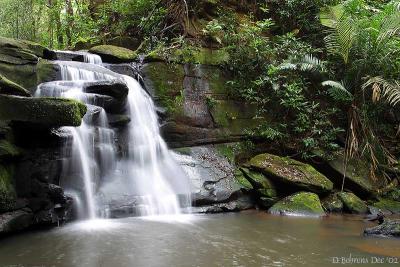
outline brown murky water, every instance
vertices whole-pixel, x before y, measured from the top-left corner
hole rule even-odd
[[[0,240],[0,266],[80,267],[185,266],[305,266],[309,267],[354,265],[371,266],[400,266],[400,239],[362,237],[362,230],[374,224],[363,222],[361,217],[349,217],[333,216],[321,219],[311,218],[273,216],[256,211],[231,214],[183,216],[178,222],[173,220],[152,220],[135,218],[71,224],[64,227],[49,231],[31,232]]]

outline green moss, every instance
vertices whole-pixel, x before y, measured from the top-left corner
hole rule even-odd
[[[389,211],[396,214],[400,214],[400,202],[388,199],[380,199],[379,201],[372,204],[372,206],[382,210]]]
[[[238,183],[244,188],[248,190],[254,189],[252,185],[244,175],[238,168],[235,172],[235,178]]]
[[[7,121],[18,121],[34,123],[46,125],[50,127],[69,126],[80,126],[82,118],[86,113],[86,106],[78,101],[68,99],[56,98],[31,98],[7,96],[0,96],[0,119]]]
[[[20,95],[21,96],[31,96],[30,92],[21,86],[3,76],[3,75],[0,74],[0,94]]]
[[[251,159],[249,164],[252,168],[260,171],[269,177],[273,178],[285,183],[294,185],[309,191],[317,192],[330,192],[333,188],[333,183],[315,169],[310,165],[289,158],[285,158],[270,154],[261,154]]]
[[[355,214],[365,214],[368,212],[368,208],[366,204],[359,198],[354,194],[349,192],[341,192],[337,194],[339,195],[338,196],[343,203],[346,211]]]
[[[178,153],[185,155],[190,155],[191,153],[191,148],[189,147],[184,147],[180,148],[177,148],[173,150],[176,151]]]
[[[306,192],[300,192],[293,195],[289,196],[278,202],[269,209],[269,212],[273,214],[290,215],[294,214],[295,215],[315,215],[320,216],[325,214],[323,209],[319,198],[317,194]]]
[[[252,185],[254,189],[258,189],[259,192],[264,196],[273,198],[277,196],[277,191],[275,186],[264,174],[242,167],[240,169],[244,176]]]
[[[18,81],[19,84],[25,88],[31,89],[36,88],[37,83],[36,66],[31,64],[17,65],[5,63],[0,62],[0,73],[5,77],[10,80],[14,81]],[[20,78],[23,77],[23,79]]]
[[[137,53],[129,49],[121,47],[110,45],[101,45],[93,47],[88,51],[91,53],[97,54],[101,56],[104,61],[107,62],[116,63],[131,62],[135,61],[137,57]]]
[[[231,164],[234,164],[235,162],[235,153],[234,149],[235,149],[233,145],[227,144],[218,144],[220,145],[215,145],[215,147],[219,154],[220,154],[226,158]]]
[[[20,155],[20,150],[12,144],[6,140],[0,140],[0,159],[2,158],[15,157],[19,155]]]
[[[343,203],[339,198],[337,194],[336,193],[330,195],[323,200],[322,204],[325,210],[331,212],[341,212],[343,209]]]
[[[11,48],[20,50],[21,51],[32,54],[38,57],[43,57],[44,52],[47,48],[41,45],[40,44],[25,40],[20,40],[2,37],[0,37],[0,49],[7,49]]]
[[[16,198],[16,195],[15,190],[13,186],[13,169],[10,167],[6,167],[2,165],[0,165],[0,212],[2,212],[10,210],[14,207]]]
[[[148,63],[143,69],[143,72],[149,79],[152,83],[151,86],[154,92],[155,100],[161,104],[166,109],[169,116],[179,115],[183,115],[183,102],[184,98],[183,93],[183,83],[185,75],[184,70],[182,65],[176,64],[169,64],[161,62]]]

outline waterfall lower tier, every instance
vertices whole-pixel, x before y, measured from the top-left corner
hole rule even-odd
[[[64,148],[65,159],[62,184],[64,188],[78,198],[78,214],[84,214],[84,218],[96,218],[100,216],[110,216],[114,211],[116,202],[126,209],[134,210],[131,215],[143,216],[172,215],[180,214],[182,206],[190,206],[190,187],[188,178],[172,156],[159,132],[159,124],[154,104],[151,98],[134,78],[115,73],[102,67],[98,57],[88,54],[80,53],[88,64],[80,63],[57,61],[61,69],[61,81],[51,82],[40,85],[35,96],[65,97],[79,100],[87,104],[88,110],[80,127],[65,127],[71,134],[71,138]],[[107,101],[113,97],[86,92],[87,82],[106,82],[115,81],[122,83],[129,89],[125,106],[125,114],[130,117],[130,122],[126,128],[117,132],[109,125],[106,112],[100,103]],[[116,146],[117,135],[124,132],[126,141],[124,146]]]

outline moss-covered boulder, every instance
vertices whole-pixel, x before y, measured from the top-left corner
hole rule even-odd
[[[378,208],[379,209],[385,212],[385,213],[388,212],[395,214],[400,214],[400,202],[389,199],[385,199],[381,198],[383,199],[379,199],[379,201],[372,204],[372,207]]]
[[[85,114],[87,109],[85,105],[77,101],[73,100],[57,98],[31,98],[12,96],[0,95],[0,120],[9,121],[27,122],[29,123],[38,124],[50,127],[71,126],[80,126],[82,118]]]
[[[342,212],[344,207],[343,203],[336,193],[335,193],[333,194],[332,194],[322,200],[322,205],[327,212]]]
[[[336,178],[335,183],[340,184],[342,183],[343,177],[345,177],[345,181],[344,185],[346,189],[356,193],[361,196],[371,196],[375,194],[375,188],[379,187],[378,185],[374,184],[374,180],[372,179],[370,169],[367,164],[360,159],[351,159],[345,165],[343,155],[337,155],[336,159],[329,162],[329,166],[339,175],[332,175],[332,179]]]
[[[333,188],[333,183],[323,175],[316,170],[310,165],[292,159],[269,154],[260,154],[250,160],[248,164],[251,168],[259,171],[271,178],[281,183],[282,183],[309,191],[319,193],[330,192]]]
[[[16,199],[16,195],[15,190],[13,184],[13,172],[12,168],[3,166],[4,165],[0,165],[0,212],[4,212],[13,209],[15,204]]]
[[[136,60],[137,56],[136,52],[126,48],[110,45],[100,45],[98,46],[93,47],[88,51],[91,53],[99,55],[102,58],[103,62],[110,63],[119,63],[132,62]]]
[[[51,52],[45,47],[37,43],[25,40],[20,40],[3,37],[0,37],[0,53],[3,54],[7,54],[11,56],[15,56],[11,53],[14,51],[19,51],[33,55],[37,57],[45,57],[47,53]]]
[[[263,174],[247,168],[242,167],[240,170],[251,185],[262,197],[275,198],[277,197],[277,190],[275,185]]]
[[[400,220],[386,220],[386,221],[382,223],[382,224],[375,227],[365,229],[364,231],[364,235],[375,235],[391,237],[400,237]]]
[[[25,96],[31,96],[30,92],[23,87],[12,81],[0,74],[0,94],[14,95]]]
[[[281,200],[272,206],[268,211],[268,212],[272,214],[287,215],[293,215],[316,216],[324,216],[325,214],[320,201],[319,197],[315,193],[305,192],[300,192],[289,196]]]
[[[358,197],[353,193],[349,192],[339,192],[338,195],[339,199],[343,202],[344,206],[344,210],[350,213],[355,214],[364,214],[368,213],[368,208],[366,204]]]

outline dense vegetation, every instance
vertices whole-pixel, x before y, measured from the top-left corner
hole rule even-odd
[[[145,54],[155,50],[159,53],[168,54],[178,50],[185,52],[201,47],[225,50],[229,55],[229,60],[224,67],[230,72],[232,78],[227,84],[232,97],[258,104],[258,117],[270,117],[249,135],[263,136],[263,141],[271,142],[293,153],[306,158],[313,157],[318,150],[330,155],[344,147],[347,159],[354,157],[365,157],[371,164],[371,170],[376,173],[386,170],[384,177],[391,180],[393,167],[397,166],[400,151],[398,142],[400,89],[400,5],[399,1],[369,0],[268,0],[264,1],[194,0],[28,0],[0,0],[0,35],[10,37],[37,41],[52,48],[67,49],[109,42],[117,37],[128,36],[139,40],[138,52]]]

